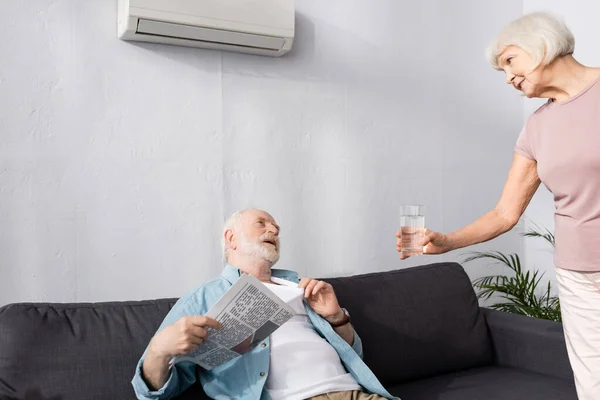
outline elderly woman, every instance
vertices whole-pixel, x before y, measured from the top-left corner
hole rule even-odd
[[[566,342],[580,400],[600,400],[600,68],[585,67],[573,57],[575,39],[564,23],[545,13],[533,13],[517,19],[504,28],[488,49],[489,60],[493,67],[505,73],[506,82],[529,98],[545,98],[549,100],[530,116],[516,142],[514,157],[501,197],[496,207],[469,225],[449,234],[426,231],[424,246],[425,254],[439,254],[490,240],[508,231],[516,225],[541,182],[553,193],[555,204],[555,263]],[[398,232],[397,250],[402,252],[400,232]]]

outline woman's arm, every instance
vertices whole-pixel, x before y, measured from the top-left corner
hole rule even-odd
[[[426,232],[424,244],[424,254],[440,254],[490,240],[512,229],[518,222],[540,184],[540,180],[537,173],[537,162],[515,153],[513,161],[500,199],[496,207],[470,224],[456,231],[446,234],[428,231]],[[402,252],[400,230],[397,234],[397,251]],[[401,256],[401,260],[408,257]]]

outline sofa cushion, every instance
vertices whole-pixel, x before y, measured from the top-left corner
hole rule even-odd
[[[405,400],[418,400],[422,399],[433,400],[500,400],[515,399],[538,400],[577,400],[576,390],[572,381],[562,379],[516,369],[496,367],[484,367],[440,376],[388,388],[391,393]]]
[[[136,364],[152,336],[174,303],[173,298],[154,301],[85,304],[14,304],[0,308],[0,399],[50,400],[111,399],[135,399],[131,382]]]
[[[462,267],[455,263],[440,263],[420,267],[348,277],[327,279],[333,286],[341,306],[349,309],[353,324],[363,342],[365,361],[384,385],[390,385],[493,363],[493,354],[485,322],[469,278]]]

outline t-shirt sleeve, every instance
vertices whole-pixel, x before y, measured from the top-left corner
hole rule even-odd
[[[527,123],[523,128],[517,140],[515,147],[515,152],[531,160],[535,160],[534,151],[533,153],[531,142],[531,138],[529,134],[529,130],[527,128]]]

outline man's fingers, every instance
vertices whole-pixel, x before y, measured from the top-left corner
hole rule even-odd
[[[306,286],[311,280],[311,278],[306,278],[306,277],[301,279],[299,285],[298,283],[298,287],[304,289]]]
[[[222,326],[219,322],[214,319],[209,317],[205,317],[206,319],[205,327],[210,327],[218,330],[222,328]]]
[[[201,340],[200,342],[189,340],[188,342],[184,343],[182,343],[179,347],[179,354],[188,354],[196,350],[203,342]]]
[[[205,340],[207,338],[208,334],[207,329],[195,325],[191,331],[191,337],[197,338],[203,340]]]
[[[317,285],[316,285],[312,291],[312,295],[316,295],[318,292],[326,287],[326,282],[322,281],[319,281]]]
[[[189,341],[189,342],[197,347],[204,343],[205,339],[201,337],[196,336],[192,336],[188,339]]]
[[[214,319],[206,316],[191,316],[193,317],[189,317],[189,321],[195,326],[202,327],[210,327],[216,329],[221,329],[221,326],[222,327],[220,323]]]
[[[308,284],[305,289],[305,298],[309,298],[311,295],[312,291],[319,282],[320,281],[315,280],[311,280]]]
[[[398,230],[396,234],[396,236],[398,239],[402,239],[400,238],[402,237],[401,230]]]

